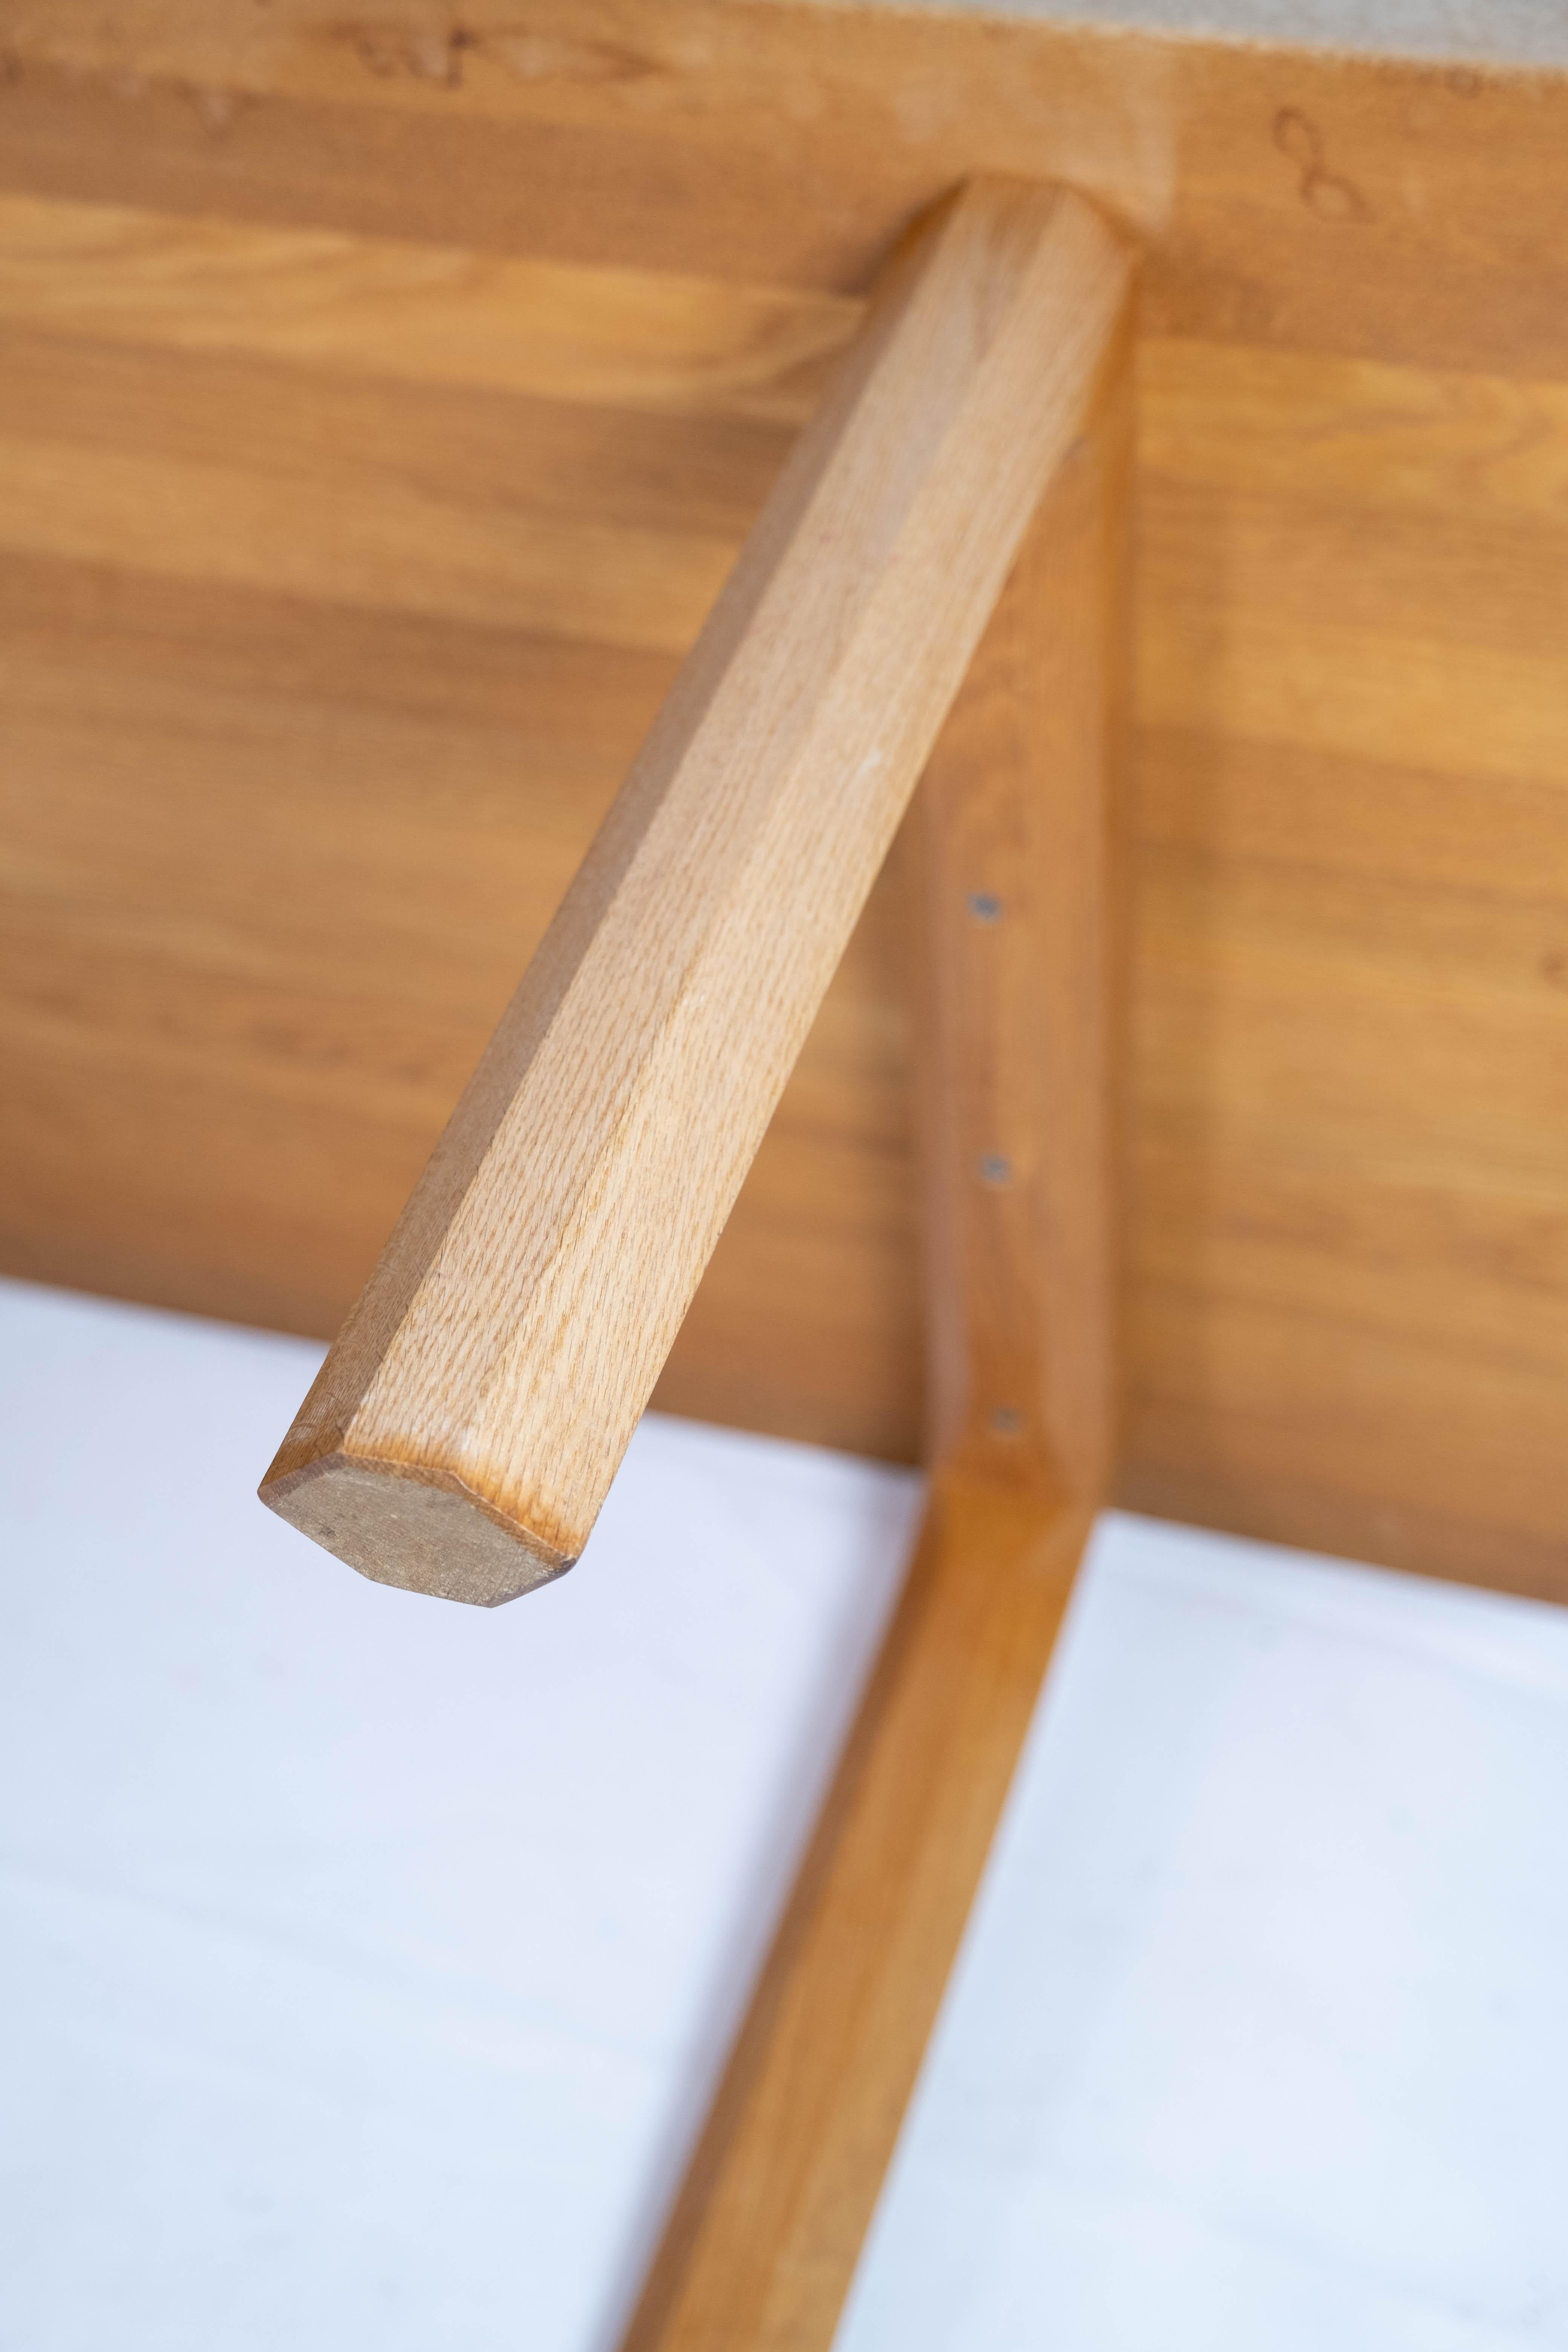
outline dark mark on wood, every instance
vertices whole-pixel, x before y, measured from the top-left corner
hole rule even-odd
[[[1322,136],[1315,123],[1299,109],[1289,107],[1279,110],[1273,123],[1273,144],[1300,169],[1300,194],[1304,204],[1320,218],[1368,225],[1376,217],[1358,188],[1348,179],[1327,169]]]
[[[366,70],[382,79],[405,75],[450,90],[462,87],[468,58],[496,65],[518,79],[531,81],[605,82],[643,79],[659,69],[652,58],[617,44],[539,34],[521,25],[477,31],[458,22],[444,32],[421,32],[384,21],[358,21],[333,27],[331,37],[350,47]]]

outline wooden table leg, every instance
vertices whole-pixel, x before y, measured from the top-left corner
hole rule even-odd
[[[1035,508],[1078,434],[1126,295],[1131,257],[1114,227],[1071,190],[977,179],[944,205],[889,263],[860,332],[786,467],[601,831],[262,1486],[264,1501],[366,1575],[450,1598],[494,1605],[567,1569],[579,1555],[893,835],[996,604]]]
[[[1048,492],[929,768],[921,793],[930,914],[925,1081],[933,1475],[928,1517],[889,1640],[626,2340],[625,2352],[827,2352],[1115,1450],[1116,1402],[1113,837],[1129,406],[1125,342],[1111,350],[1092,427],[1068,455]]]

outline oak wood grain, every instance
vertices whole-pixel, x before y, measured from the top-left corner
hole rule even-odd
[[[927,921],[920,1012],[928,1351],[927,1456],[970,1478],[1030,1487],[1062,1501],[1098,1502],[1113,1476],[1119,1441],[1119,1275],[1125,940],[1121,932],[1129,667],[1127,535],[1132,421],[1129,335],[1110,352],[1093,423],[1063,462],[927,771],[918,801]]]
[[[818,414],[807,428],[358,1303],[263,1484],[263,1500],[353,1565],[388,1582],[493,1605],[567,1568],[578,1557],[1012,562],[1032,508],[1080,425],[1129,280],[1126,246],[1080,199],[1028,183],[972,182],[895,260]]]
[[[0,1057],[5,1089],[0,1257],[8,1269],[329,1336],[342,1319],[687,650],[701,594],[753,523],[889,238],[958,178],[995,160],[1066,173],[1137,223],[1148,253],[1138,331],[1127,1228],[1130,1405],[1119,1487],[1125,1499],[1404,1566],[1568,1593],[1568,1459],[1547,1436],[1560,1402],[1568,1276],[1563,1135],[1568,913],[1560,624],[1568,598],[1565,79],[1046,26],[682,0],[531,9],[463,15],[468,46],[389,5],[368,29],[322,7],[16,5],[0,89],[0,417],[22,546],[0,539]],[[655,1392],[665,1406],[911,1460],[922,1420],[910,1008],[921,954],[910,838],[879,879]],[[52,547],[45,466],[79,551]]]
[[[917,803],[927,969],[921,1034],[931,1496],[907,1591],[781,1931],[627,2337],[626,2352],[827,2352],[1095,1510],[1104,1496],[1116,1449],[1117,950],[1113,923],[1124,654],[1130,374],[1125,334],[1111,341],[1092,418],[1048,490],[929,765]],[[1002,1146],[1009,1156],[1005,1181],[982,1172]]]
[[[195,353],[242,353],[356,376],[497,390],[559,404],[706,416],[751,416],[800,428],[812,415],[831,363],[858,328],[864,306],[858,299],[798,289],[729,285],[686,274],[582,267],[401,238],[378,238],[308,226],[282,228],[207,216],[192,219],[121,205],[76,204],[20,192],[0,194],[0,318],[13,325]]]
[[[635,2352],[827,2352],[1066,1606],[1093,1513],[1046,1499],[1036,1487],[937,1479],[903,1597],[751,2009],[622,2348]]]
[[[417,5],[345,13],[333,0],[273,0],[265,12],[219,10],[208,0],[133,0],[107,17],[93,0],[4,0],[0,33],[12,61],[0,183],[46,194],[443,243],[478,250],[859,292],[902,227],[942,190],[981,168],[1061,180],[1133,226],[1149,251],[1146,318],[1152,328],[1215,341],[1557,377],[1568,373],[1568,195],[1562,167],[1562,76],[1155,35],[1121,27],[732,0],[539,0],[521,22],[508,0],[478,0],[457,18]]]

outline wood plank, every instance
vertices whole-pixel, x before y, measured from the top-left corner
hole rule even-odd
[[[1397,1331],[1356,1328],[1351,1345],[1332,1317],[1286,1311],[1197,1289],[1144,1286],[1135,1317],[1138,1370],[1129,1409],[1134,1430],[1124,1488],[1133,1506],[1187,1517],[1201,1496],[1205,1522],[1263,1535],[1305,1512],[1288,1539],[1469,1580],[1487,1572],[1515,1589],[1560,1599],[1568,1480],[1561,1441],[1561,1374],[1543,1381],[1536,1366],[1496,1355],[1477,1363]]]
[[[1301,745],[1342,759],[1428,767],[1439,775],[1489,774],[1526,781],[1555,774],[1568,733],[1568,679],[1560,660],[1486,644],[1458,645],[1403,635],[1395,625],[1377,632],[1329,621],[1284,625],[1228,603],[1222,622],[1200,608],[1165,607],[1159,629],[1143,631],[1139,641],[1138,715],[1152,726]]]
[[[1549,1398],[1568,1378],[1568,1342],[1561,1300],[1568,1275],[1568,1233],[1556,1195],[1546,1183],[1465,1187],[1387,1171],[1373,1177],[1352,1162],[1333,1177],[1333,1213],[1325,1210],[1328,1171],[1236,1142],[1194,1153],[1189,1138],[1157,1130],[1143,1140],[1136,1167],[1145,1208],[1135,1235],[1135,1297],[1179,1289],[1201,1294],[1219,1316],[1248,1309],[1310,1318],[1320,1328],[1318,1349],[1392,1341],[1420,1348],[1444,1363],[1454,1395],[1447,1436],[1465,1454],[1465,1384],[1483,1385],[1493,1367],[1513,1380],[1523,1374]],[[1440,1286],[1428,1279],[1434,1263],[1445,1267]]]
[[[528,516],[521,527],[502,509],[460,507],[446,495],[387,478],[374,496],[338,484],[325,467],[313,478],[268,477],[247,467],[94,451],[75,441],[0,440],[0,543],[13,551],[397,612],[439,614],[488,627],[679,652],[700,625],[733,561],[734,548],[722,541]]]
[[[281,0],[260,11],[3,0],[3,112],[0,437],[103,465],[134,494],[79,517],[91,561],[0,550],[5,866],[5,1264],[321,1332],[333,1328],[687,648],[668,622],[688,539],[738,545],[777,474],[820,357],[899,225],[980,161],[1057,169],[1104,194],[1151,249],[1139,323],[1138,617],[1146,699],[1134,742],[1130,1307],[1149,1376],[1173,1298],[1198,1297],[1191,1353],[1159,1346],[1158,1399],[1133,1417],[1121,1490],[1276,1534],[1500,1578],[1568,1588],[1568,1545],[1526,1529],[1490,1436],[1493,1363],[1561,1396],[1562,908],[1568,888],[1559,616],[1564,604],[1566,80],[1047,26],[676,0],[466,12],[458,41]],[[909,998],[921,951],[907,872],[889,871],[826,1005],[658,1391],[670,1405],[912,1457],[920,1439]],[[1291,1437],[1401,1328],[1442,1366],[1444,1445],[1497,1485],[1481,1518],[1429,1511],[1381,1550],[1379,1505],[1298,1475]],[[299,538],[234,584],[144,568],[162,527],[142,467],[232,538],[281,481]],[[1311,1309],[1298,1397],[1281,1336],[1267,1389],[1209,1409],[1209,1318],[1254,1312],[1281,1332]],[[407,526],[399,610],[384,596],[382,491]],[[463,621],[419,555],[426,511],[452,596],[504,622]],[[1384,1484],[1407,1497],[1424,1440],[1403,1423]],[[647,559],[605,582],[621,530]]]
[[[1160,1003],[1148,1002],[1144,1105],[1158,1115],[1180,1103],[1200,1049],[1211,1085],[1226,1105],[1217,1133],[1270,1130],[1300,1162],[1310,1154],[1312,1134],[1325,1160],[1350,1137],[1371,1163],[1420,1165],[1452,1182],[1509,1173],[1554,1182],[1560,1166],[1540,1109],[1552,1097],[1568,1039],[1568,1000],[1555,971],[1568,921],[1562,900],[1500,904],[1484,894],[1404,892],[1397,883],[1347,884],[1302,875],[1179,858],[1145,862],[1140,950],[1167,985]],[[1183,1027],[1189,1035],[1174,1055],[1166,1044]]]
[[[1563,77],[1158,36],[1121,28],[903,12],[687,0],[541,0],[521,25],[504,0],[479,0],[456,26],[344,16],[326,0],[273,0],[264,18],[197,1],[140,0],[106,20],[90,0],[10,0],[1,22],[14,64],[0,172],[11,188],[552,257],[857,292],[915,214],[976,169],[1048,176],[1078,186],[1136,227],[1150,251],[1147,323],[1164,333],[1540,375],[1568,374],[1568,203],[1561,164]]]
[[[1138,367],[1143,418],[1141,462],[1152,478],[1237,494],[1272,497],[1356,512],[1372,507],[1384,526],[1401,512],[1454,518],[1468,527],[1486,518],[1531,525],[1568,523],[1568,383],[1519,374],[1401,366],[1326,352],[1303,352],[1150,335],[1140,343]]]
[[[1409,894],[1458,889],[1535,901],[1552,893],[1564,867],[1563,783],[1552,775],[1515,780],[1492,774],[1439,774],[1415,762],[1344,760],[1298,746],[1144,726],[1137,731],[1137,830],[1147,851],[1167,850],[1402,884]]]
[[[707,539],[738,549],[793,446],[794,432],[752,419],[566,404],[479,387],[416,385],[385,374],[320,372],[247,355],[193,353],[16,330],[7,331],[0,398],[0,428],[8,439],[56,441],[162,464],[238,467],[304,489],[326,478],[339,497],[368,501],[407,489],[461,512],[489,505],[524,532],[531,519]],[[572,541],[566,539],[564,593],[571,595]]]
[[[1110,1071],[1122,1061],[1121,827],[1128,643],[1125,549],[1132,424],[1126,343],[1113,352],[1094,425],[1064,463],[921,786],[928,946],[921,968],[922,1152],[926,1186],[927,1456],[969,1477],[1024,1486],[1081,1503],[1103,1496],[1118,1448],[1118,1252],[1122,1140]]]
[[[1395,634],[1403,642],[1512,654],[1552,665],[1561,649],[1561,605],[1568,585],[1568,529],[1540,520],[1492,520],[1479,508],[1463,520],[1336,502],[1193,488],[1145,475],[1140,513],[1141,609],[1147,630],[1168,644],[1171,614],[1185,611],[1187,633],[1228,625],[1233,611],[1243,611],[1269,634],[1314,631],[1330,614],[1339,630],[1363,633],[1373,645]],[[1416,764],[1421,747],[1414,745],[1407,764]]]
[[[570,1567],[581,1551],[1016,553],[1031,510],[1079,425],[1130,278],[1125,246],[1080,199],[1029,183],[973,182],[896,259],[827,400],[802,440],[384,1253],[263,1484],[263,1500],[352,1565],[384,1580],[492,1606]]]
[[[1117,708],[1124,688],[1122,544],[1130,415],[1125,348],[1113,347],[1092,430],[1073,450],[1048,492],[928,770],[920,805],[930,978],[922,1033],[931,1441],[937,1463],[927,1522],[897,1620],[625,2346],[631,2352],[827,2352],[1115,1448],[1115,950],[1111,927]],[[980,1173],[1001,1135],[1010,1150],[1008,1181]]]
[[[470,247],[355,236],[307,226],[284,229],[205,216],[195,219],[121,205],[77,205],[21,192],[0,194],[0,318],[16,327],[186,353],[226,353],[418,383],[501,391],[576,409],[605,406],[680,415],[745,417],[800,428],[814,412],[829,367],[860,324],[862,302],[827,294],[481,253]]]

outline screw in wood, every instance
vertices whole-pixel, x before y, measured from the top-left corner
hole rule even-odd
[[[1009,1437],[1019,1435],[1022,1428],[1022,1416],[1016,1409],[1009,1407],[997,1407],[990,1413],[990,1427],[993,1433],[999,1436]]]
[[[968,910],[973,919],[980,924],[990,926],[999,922],[1002,913],[1002,903],[999,898],[990,892],[977,891],[969,894],[967,901]]]
[[[989,1153],[982,1157],[979,1162],[979,1171],[983,1181],[993,1189],[1004,1188],[1011,1182],[1012,1170],[1010,1160],[1000,1154]]]

